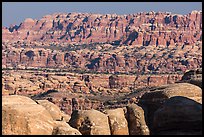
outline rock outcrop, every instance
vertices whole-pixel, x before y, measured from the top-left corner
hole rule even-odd
[[[72,113],[70,121],[69,119],[69,124],[73,127],[79,130],[82,134],[83,135],[111,135],[108,119],[107,115],[103,114],[103,113],[93,109],[91,110],[85,110],[77,111],[77,110]]]
[[[59,108],[53,104],[46,101],[41,100],[39,101],[41,105],[38,104],[33,100],[27,97],[23,96],[16,95],[13,95],[9,96],[3,96],[2,99],[2,134],[5,135],[62,135],[60,134],[69,135],[81,135],[81,134],[78,130],[71,127],[65,122],[63,121],[55,121],[58,120],[62,120],[57,117],[56,118],[56,113],[58,113]]]
[[[199,103],[191,99],[185,97],[179,96],[174,96],[167,100],[154,114],[153,129],[154,127],[154,134],[161,135],[198,135],[202,134],[202,104]]]
[[[114,109],[106,110],[106,114],[108,115],[109,122],[111,133],[111,135],[129,135],[128,126],[127,120],[126,120],[124,112],[122,108],[116,108],[118,109]]]
[[[162,74],[172,72],[181,73],[193,69],[202,67],[202,11],[194,11],[186,15],[181,15],[162,12],[145,12],[126,15],[97,14],[79,13],[56,13],[51,15],[47,15],[38,20],[32,19],[27,19],[19,25],[16,25],[8,27],[2,27],[2,62],[3,68],[27,68],[31,67],[36,68],[57,68],[80,71],[80,72],[111,73],[123,73],[142,74],[153,73]]]
[[[147,127],[144,114],[144,110],[139,106],[135,104],[131,104],[126,107],[127,109],[127,117],[129,130],[129,134],[132,135],[149,135],[150,133],[148,126]]]
[[[54,126],[53,133],[51,134],[56,135],[82,135],[77,129],[73,128],[68,124],[65,122],[60,121],[56,121],[54,122]]]
[[[182,77],[181,82],[187,82],[198,86],[202,88],[202,67],[201,69],[191,70],[186,72]]]
[[[12,68],[26,69],[53,68],[57,68],[62,70],[79,72],[83,73],[87,72],[92,73],[99,73],[132,74],[154,74],[177,73],[182,73],[188,70],[202,67],[202,41],[201,43],[190,45],[190,47],[196,47],[194,48],[183,49],[180,47],[176,47],[173,49],[154,47],[149,47],[143,46],[139,47],[135,47],[135,45],[126,45],[112,46],[107,48],[104,44],[91,44],[90,46],[82,45],[78,45],[73,46],[69,45],[58,46],[58,44],[51,44],[49,43],[42,46],[42,43],[37,43],[27,44],[26,42],[24,47],[23,45],[24,43],[4,43],[2,46],[2,62],[3,68],[7,69]],[[98,50],[97,46],[103,49],[104,50]],[[16,45],[21,45],[18,47],[14,46]]]
[[[177,83],[173,84],[165,85],[162,86],[153,88],[143,94],[139,102],[140,105],[146,108],[147,118],[149,128],[152,128],[152,123],[154,115],[154,112],[160,107],[170,98],[176,96],[181,96],[189,98],[194,100],[199,103],[202,103],[202,89],[199,87],[192,84],[186,83]]]
[[[167,12],[143,12],[125,15],[107,14],[75,13],[55,13],[50,15],[46,15],[40,19],[27,18],[19,25],[12,25],[9,27],[2,27],[2,101],[2,122],[3,120],[2,129],[3,134],[45,134],[49,135],[53,134],[58,135],[64,134],[91,135],[100,135],[104,134],[109,135],[128,134],[132,135],[165,134],[191,134],[191,132],[185,132],[195,124],[195,134],[200,134],[200,111],[194,109],[202,104],[202,61],[202,11],[193,11],[186,15],[180,15]],[[193,107],[192,110],[199,118],[192,121],[193,125],[189,125],[188,120],[177,127],[184,126],[184,131],[177,131],[172,129],[174,122],[167,118],[167,120],[170,124],[164,122],[164,120],[157,122],[159,117],[166,114],[175,106],[184,108],[170,112],[168,116],[175,118],[174,112],[184,115],[186,120],[194,117],[187,114],[191,110],[184,110]],[[194,102],[185,99],[181,99],[180,103],[173,97],[182,96],[194,100]],[[121,107],[126,107],[125,117]],[[103,114],[103,109],[107,109],[107,114]],[[197,101],[199,105],[195,105]]]
[[[136,45],[169,47],[169,48],[173,47],[177,44],[181,45],[185,44],[187,46],[201,39],[202,32],[198,32],[202,30],[202,11],[193,11],[186,15],[182,15],[174,14],[166,12],[144,12],[126,15],[106,14],[77,13],[56,13],[49,15],[47,15],[42,18],[38,20],[29,18],[25,19],[20,25],[14,25],[8,28],[4,27],[2,28],[3,34],[3,40],[18,41],[24,40],[25,41],[48,41],[76,43],[107,42],[111,42],[115,44],[121,43],[130,45],[132,44]]]
[[[51,115],[53,119],[57,121],[58,120],[62,120],[62,113],[59,108],[59,107],[52,103],[47,100],[37,100],[36,102],[40,105],[42,105],[45,109],[46,107],[46,109]]]
[[[104,95],[109,94],[109,92],[114,94],[114,90],[121,93],[130,93],[134,89],[141,88],[149,86],[159,86],[165,84],[174,83],[181,79],[182,75],[174,74],[152,75],[125,75],[95,74],[83,74],[63,72],[59,72],[51,73],[53,72],[31,71],[27,71],[23,70],[19,71],[7,70],[2,72],[2,87],[3,89],[2,93],[6,95],[6,94],[10,94],[10,95],[14,94],[21,95],[32,95],[32,96],[36,95],[43,96],[43,92],[45,94],[49,92],[62,93],[66,92],[69,93],[84,93],[82,94],[100,93]],[[117,80],[113,78],[111,77],[117,77]]]
[[[29,98],[24,96],[14,95],[10,96],[2,96],[2,106],[7,105],[27,105],[25,104],[29,105],[33,105],[38,104],[36,102]]]
[[[13,96],[8,97],[8,99],[5,95],[2,100],[2,134],[7,135],[46,135],[52,135],[53,127],[53,121],[52,117],[48,111],[43,107],[42,106],[37,104],[33,101],[33,102],[29,99],[25,97]],[[7,100],[6,101],[6,102],[3,101]],[[28,103],[25,102],[28,101]]]
[[[41,102],[41,105],[38,104],[33,100],[27,97],[15,95],[9,96],[3,96],[2,107],[2,131],[3,135],[130,135],[198,135],[202,134],[202,105],[196,101],[186,97],[182,96],[174,96],[167,98],[162,104],[160,103],[158,108],[152,113],[147,106],[143,106],[141,107],[134,103],[125,105],[127,106],[113,109],[106,109],[100,112],[100,111],[92,109],[90,110],[74,110],[70,118],[67,114],[61,113],[61,120],[57,119],[53,116],[53,110],[48,112],[49,107],[54,108],[58,112],[55,105],[49,102],[42,100],[36,102]],[[148,119],[148,115],[152,116],[153,116],[153,119]],[[146,123],[151,123],[150,125],[146,125]],[[42,106],[42,102],[44,103]]]
[[[61,120],[67,123],[68,123],[71,117],[70,115],[66,114],[62,111],[62,119]]]

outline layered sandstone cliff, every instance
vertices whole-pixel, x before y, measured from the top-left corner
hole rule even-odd
[[[99,14],[77,13],[57,13],[45,16],[41,19],[37,20],[31,19],[27,19],[19,25],[12,26],[8,28],[4,27],[2,29],[2,50],[2,68],[24,68],[31,67],[38,68],[42,67],[51,68],[57,68],[84,72],[113,73],[131,73],[135,74],[154,73],[168,73],[179,72],[183,73],[187,70],[193,69],[201,67],[202,61],[202,12],[198,11],[193,11],[186,15],[180,15],[168,13],[154,12],[130,14],[128,15],[113,15],[109,14],[105,15]]]
[[[172,14],[168,12],[163,13],[161,12],[144,12],[133,14],[126,15],[106,14],[77,13],[56,13],[49,15],[47,15],[38,20],[29,18],[26,19],[19,25],[10,26],[9,28],[3,28],[3,40],[16,41],[23,41],[21,40],[29,41],[64,42],[68,43],[73,42],[79,43],[102,42],[120,42],[120,44],[128,44],[148,46],[154,46],[169,47],[177,45],[179,46],[192,44],[198,41],[201,41],[202,29],[202,11],[193,11],[186,15]]]

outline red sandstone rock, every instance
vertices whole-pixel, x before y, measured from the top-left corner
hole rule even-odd
[[[174,45],[176,41],[173,41],[173,35],[169,35],[169,31],[175,31],[177,29],[184,31],[179,43],[182,44],[187,40],[190,44],[196,41],[195,37],[191,37],[195,32],[201,30],[202,18],[202,12],[194,11],[192,13],[185,15],[174,15],[167,13],[142,13],[138,13],[133,16],[130,14],[126,16],[118,15],[114,15],[109,16],[100,14],[83,14],[79,13],[59,14],[46,15],[42,19],[38,20],[34,20],[30,18],[25,19],[20,26],[12,26],[8,28],[3,28],[3,40],[17,41],[20,40],[28,40],[32,41],[36,40],[41,41],[59,41],[76,42],[100,42],[115,41],[120,39],[125,33],[125,37],[122,43],[127,43],[131,44],[133,43],[141,45],[157,45],[157,38],[154,36],[159,34],[158,41],[158,45],[162,45],[167,46],[168,41],[170,45]],[[180,33],[175,33],[174,39],[180,37]],[[132,34],[135,30],[138,35]],[[148,30],[149,31],[154,33],[153,34],[149,34]],[[188,34],[191,29],[191,35]],[[188,23],[190,26],[186,27]],[[188,17],[191,20],[187,20]],[[163,35],[159,33],[165,33]],[[165,41],[161,41],[165,39]]]

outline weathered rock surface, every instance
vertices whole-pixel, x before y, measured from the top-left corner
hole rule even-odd
[[[32,102],[29,98],[17,96],[12,96],[8,97],[3,97],[2,108],[2,134],[7,135],[50,135],[52,134],[53,126],[53,120],[51,116],[47,110],[43,107],[42,106],[35,103],[34,101]],[[21,103],[18,103],[18,99],[19,101]],[[27,105],[26,101],[28,101]]]
[[[181,81],[183,82],[187,82],[198,86],[202,88],[202,67],[201,69],[191,70],[186,72],[182,77]]]
[[[52,135],[81,135],[81,133],[76,129],[71,127],[68,123],[61,121],[55,121],[54,123],[54,127]]]
[[[152,99],[152,104],[150,104],[150,100],[148,100],[149,106],[146,104],[140,104],[142,107],[130,102],[127,104],[122,104],[127,106],[119,109],[119,104],[115,106],[115,109],[106,109],[101,112],[93,109],[89,110],[74,110],[70,119],[69,115],[60,112],[61,119],[53,119],[52,115],[53,111],[48,111],[49,107],[54,105],[53,103],[43,100],[34,101],[27,97],[15,95],[7,96],[2,96],[2,132],[5,136],[9,134],[16,135],[85,135],[150,135],[198,135],[202,134],[202,104],[197,101],[184,97],[183,93],[178,91],[181,96],[175,95],[173,91],[169,90],[165,84],[164,88],[157,88],[158,92],[163,89],[163,94],[156,97],[163,97],[164,92],[167,98],[156,98]],[[183,91],[181,87],[185,85],[190,93],[191,88],[189,88],[190,83],[177,83]],[[175,84],[170,85],[175,88]],[[46,103],[46,108],[42,106]],[[41,103],[42,105],[37,104],[36,102]],[[197,95],[196,89],[194,94]],[[193,85],[193,86],[199,88],[198,86]],[[148,123],[149,127],[145,124]],[[151,110],[153,108],[156,110]],[[57,112],[59,112],[57,108]]]
[[[51,115],[54,120],[62,120],[62,114],[59,108],[59,107],[52,103],[47,100],[36,100],[37,103],[45,108]]]
[[[124,112],[122,108],[119,108],[115,109],[107,110],[105,111],[108,116],[109,122],[111,133],[111,135],[129,135],[128,126],[127,120],[126,120]]]
[[[90,94],[91,92],[98,93],[96,92],[106,95],[108,91],[113,92],[117,89],[118,92],[123,93],[129,93],[133,89],[149,86],[159,86],[164,84],[173,83],[180,80],[182,76],[177,74],[149,75],[141,75],[137,76],[133,75],[117,75],[117,82],[115,79],[111,79],[112,75],[108,74],[82,74],[72,73],[58,72],[58,73],[35,71],[25,71],[21,70],[17,71],[3,71],[2,82],[3,93],[5,94],[32,95],[40,94],[50,90],[51,92],[54,88],[56,92],[57,91],[72,93],[79,93]]]
[[[26,44],[22,48],[23,43],[3,43],[8,46],[3,48],[2,53],[2,62],[3,68],[19,68],[23,69],[28,68],[32,68],[36,69],[41,68],[58,68],[71,71],[82,72],[101,73],[107,73],[136,74],[146,74],[150,73],[161,74],[172,72],[170,73],[180,73],[193,69],[202,67],[202,42],[197,44],[189,45],[189,47],[197,47],[195,48],[182,49],[181,47],[176,47],[173,49],[146,46],[136,47],[132,45],[125,46],[127,45],[112,46],[108,48],[103,46],[105,44],[93,44],[89,46],[84,45],[74,46],[66,45],[58,47],[58,44],[47,44],[42,47],[42,43],[38,43],[39,46],[32,46],[36,44]],[[95,47],[100,47],[104,50],[99,50]],[[15,47],[15,45],[20,45],[20,47]]]
[[[185,97],[179,96],[174,96],[176,97],[172,97],[165,102],[154,114],[154,118],[153,125],[155,134],[164,135],[166,134],[171,135],[197,135],[195,134],[200,135],[202,134],[202,104],[198,103],[191,99]]]
[[[36,102],[29,98],[24,96],[14,95],[8,96],[10,95],[6,96],[2,96],[2,106],[5,105],[27,105],[25,104],[30,105],[28,104],[33,105],[38,104]]]
[[[23,95],[46,99],[56,104],[62,110],[68,114],[75,110],[92,109],[98,109],[104,107],[102,102],[106,101],[114,108],[123,106],[130,102],[139,102],[144,109],[147,116],[147,123],[152,131],[152,124],[154,113],[168,99],[174,96],[183,96],[188,97],[201,103],[202,91],[198,87],[180,84],[157,87],[166,84],[172,84],[180,80],[196,85],[202,88],[201,70],[188,72],[182,77],[183,73],[190,70],[202,67],[202,11],[193,11],[186,15],[173,14],[166,12],[144,12],[126,15],[77,13],[55,13],[51,15],[47,15],[38,20],[29,18],[24,21],[19,25],[13,25],[9,27],[2,27],[2,68],[7,70],[2,71],[2,96],[17,94],[15,95]],[[3,98],[5,104],[7,104],[10,112],[10,105],[18,104],[19,108],[27,102],[32,106],[38,105],[30,99],[24,99],[20,97],[10,102],[7,98]],[[137,92],[137,88],[156,86],[147,93],[139,95],[130,94],[119,101],[112,100],[109,98],[116,98],[122,94]],[[86,120],[80,129],[84,131],[82,134],[110,134],[107,129],[107,133],[101,133],[101,129],[93,130],[86,124]],[[70,116],[63,116],[57,109],[58,114],[51,112],[55,120],[61,119],[67,122]],[[34,74],[31,70],[27,73],[15,69],[27,69],[36,70]],[[59,134],[64,133],[69,134],[63,127]],[[17,107],[11,109],[16,111]],[[90,116],[93,121],[93,116]]]
[[[129,130],[129,134],[132,135],[149,135],[150,133],[148,126],[147,127],[144,114],[144,110],[139,106],[135,104],[131,104],[126,107],[127,109],[127,118]]]
[[[71,117],[70,115],[66,114],[62,111],[62,121],[63,121],[68,123]]]
[[[140,98],[139,104],[140,104],[146,108],[147,118],[146,118],[148,122],[147,122],[149,127],[151,128],[152,126],[152,121],[154,116],[154,112],[165,103],[165,101],[172,97],[177,96],[181,96],[189,98],[194,100],[197,102],[202,103],[202,89],[199,87],[192,84],[186,83],[174,83],[176,84],[171,84],[153,88],[148,91],[142,95],[141,100]]]
[[[170,47],[175,46],[176,43],[180,44],[184,44],[188,45],[200,39],[201,39],[201,33],[197,32],[198,30],[202,30],[202,11],[193,11],[186,15],[181,15],[164,12],[144,12],[126,15],[108,14],[101,14],[79,13],[55,13],[51,15],[47,15],[42,18],[38,20],[33,19],[29,18],[24,20],[20,25],[14,25],[8,28],[4,27],[2,28],[3,34],[3,40],[22,41],[20,40],[29,41],[50,41],[75,43],[106,42],[110,41],[114,44],[120,43],[127,44],[143,45],[146,46],[153,46]],[[176,31],[183,31],[182,35]],[[190,33],[192,35],[187,35]]]
[[[158,74],[173,72],[184,72],[188,70],[202,67],[202,11],[193,11],[186,15],[181,15],[164,12],[145,12],[126,15],[76,13],[55,13],[51,15],[47,15],[38,20],[32,19],[27,19],[19,25],[15,25],[8,27],[2,27],[2,62],[3,68],[26,68],[30,67],[39,68],[46,67],[74,70],[83,72],[87,71],[91,72],[116,73],[135,73],[139,74],[148,73],[160,73]]]
[[[71,126],[79,130],[82,135],[109,135],[111,134],[109,125],[108,118],[106,115],[101,112],[91,109],[93,110],[86,110],[76,111],[78,110],[72,112],[71,118],[69,122],[70,126]]]

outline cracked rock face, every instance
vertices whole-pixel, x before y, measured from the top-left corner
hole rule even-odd
[[[73,128],[67,123],[66,122],[69,118],[68,119],[69,116],[62,113],[57,106],[46,100],[38,100],[39,105],[33,100],[28,97],[16,95],[13,95],[9,96],[3,96],[2,99],[2,134],[5,135],[81,135],[81,134],[78,130]],[[65,118],[62,118],[62,119],[58,117],[56,116],[61,116]],[[67,118],[64,117],[66,116]]]
[[[148,126],[146,124],[144,112],[143,108],[142,108],[139,106],[135,104],[131,104],[126,107],[127,109],[127,118],[129,130],[129,134],[132,135],[149,135],[150,133]]]
[[[106,115],[99,111],[92,109],[90,110],[85,110],[73,111],[72,116],[71,114],[71,119],[69,120],[69,124],[73,127],[79,130],[82,134],[83,135],[111,135],[110,129],[109,126],[108,119],[107,115]]]
[[[51,134],[56,135],[82,135],[77,129],[73,128],[68,124],[65,122],[60,121],[56,121],[54,122],[54,126],[53,133]]]
[[[111,131],[111,135],[129,135],[128,126],[127,119],[126,121],[125,115],[123,109],[124,108],[116,108],[118,109],[114,109],[106,110],[106,114],[108,115],[109,123]]]
[[[43,107],[42,106],[37,104],[33,101],[30,99],[26,97],[16,96],[11,96],[7,98],[7,96],[3,96],[2,111],[2,133],[5,135],[9,135],[7,134],[14,135],[44,135],[42,134],[52,135],[53,125],[53,121],[52,117],[48,111]],[[21,102],[20,98],[21,99],[23,100]]]

